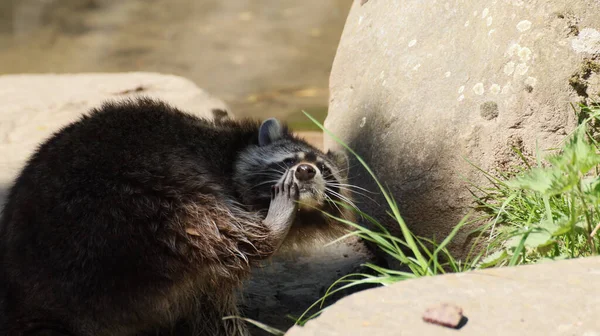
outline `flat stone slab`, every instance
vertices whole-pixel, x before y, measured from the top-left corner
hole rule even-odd
[[[368,335],[372,336],[425,335],[575,335],[600,336],[600,290],[598,283],[600,276],[600,256],[573,260],[445,275],[405,281],[389,286],[364,291],[342,299],[332,306],[316,319],[307,323],[305,327],[295,327],[285,334],[291,336]],[[422,320],[423,313],[430,307],[441,303],[449,303],[462,308],[466,323],[458,330],[427,323]]]
[[[215,108],[227,109],[225,103],[197,87],[193,82],[179,76],[137,72],[135,73],[90,73],[59,75],[8,75],[0,76],[0,100],[1,104],[0,119],[0,204],[3,204],[6,190],[24,164],[26,160],[43,140],[68,123],[76,120],[90,109],[98,106],[104,101],[125,99],[140,95],[161,99],[185,111],[201,116],[212,117],[211,110]]]

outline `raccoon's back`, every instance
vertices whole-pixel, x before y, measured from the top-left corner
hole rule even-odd
[[[143,100],[124,104],[107,105],[61,130],[41,145],[28,162],[11,189],[0,222],[0,253],[8,281],[14,286],[39,290],[41,299],[52,301],[52,293],[59,289],[65,293],[80,291],[84,285],[89,293],[106,289],[124,291],[140,287],[139,279],[145,279],[149,283],[161,283],[157,276],[170,277],[169,269],[176,269],[187,261],[181,259],[181,265],[168,265],[158,262],[168,255],[174,255],[173,262],[183,255],[183,251],[177,251],[177,244],[169,226],[181,205],[199,194],[218,196],[228,193],[218,172],[228,170],[228,159],[211,160],[203,149],[203,142],[221,138],[207,121],[191,117],[160,103]]]

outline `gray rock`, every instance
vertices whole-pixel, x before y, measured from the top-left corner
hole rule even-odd
[[[334,62],[330,79],[330,106],[325,125],[360,154],[392,192],[399,204],[401,213],[416,234],[441,241],[466,212],[473,199],[467,190],[465,178],[480,184],[484,182],[483,176],[468,164],[465,158],[487,171],[508,167],[520,160],[509,147],[517,143],[526,155],[535,154],[536,142],[541,150],[557,145],[577,122],[570,103],[587,100],[599,92],[600,46],[600,2],[594,0],[564,1],[481,0],[452,2],[438,1],[356,1],[350,11]],[[385,220],[385,202],[380,195],[374,198],[382,207],[364,198],[361,203],[365,212]],[[372,190],[378,189],[356,161],[353,165],[354,183]],[[452,249],[459,254],[464,250],[466,231],[455,240]],[[325,148],[339,147],[332,139],[325,137]],[[398,226],[388,221],[390,229],[398,235]]]
[[[600,275],[600,257],[593,257],[552,263],[476,271],[459,274],[452,274],[404,281],[391,286],[368,290],[346,297],[326,310],[321,316],[307,323],[305,327],[294,327],[285,335],[294,336],[342,336],[375,335],[379,336],[414,335],[586,335],[600,335],[600,325],[597,314],[600,301],[597,288],[593,286]],[[448,303],[460,307],[466,319],[459,325],[460,331],[424,322],[422,318],[427,308],[442,303]]]

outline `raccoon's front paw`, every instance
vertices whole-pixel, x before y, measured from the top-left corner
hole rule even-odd
[[[294,220],[297,209],[297,202],[299,198],[299,188],[293,179],[294,171],[288,170],[277,184],[272,187],[271,194],[271,201],[267,216],[265,220],[266,224],[277,234],[285,236]]]

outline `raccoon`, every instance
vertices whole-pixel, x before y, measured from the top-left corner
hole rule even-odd
[[[350,218],[351,213],[335,202],[352,200],[346,184],[348,161],[343,152],[322,152],[291,133],[285,125],[273,118],[264,121],[234,120],[223,116],[210,120],[192,116],[156,99],[141,99],[105,103],[54,134],[38,148],[25,165],[11,188],[0,219],[0,334],[9,336],[34,335],[108,336],[151,335],[247,335],[248,331],[239,319],[222,319],[238,313],[235,293],[254,265],[278,252],[300,247],[307,243],[338,236],[346,228],[324,213]]]

